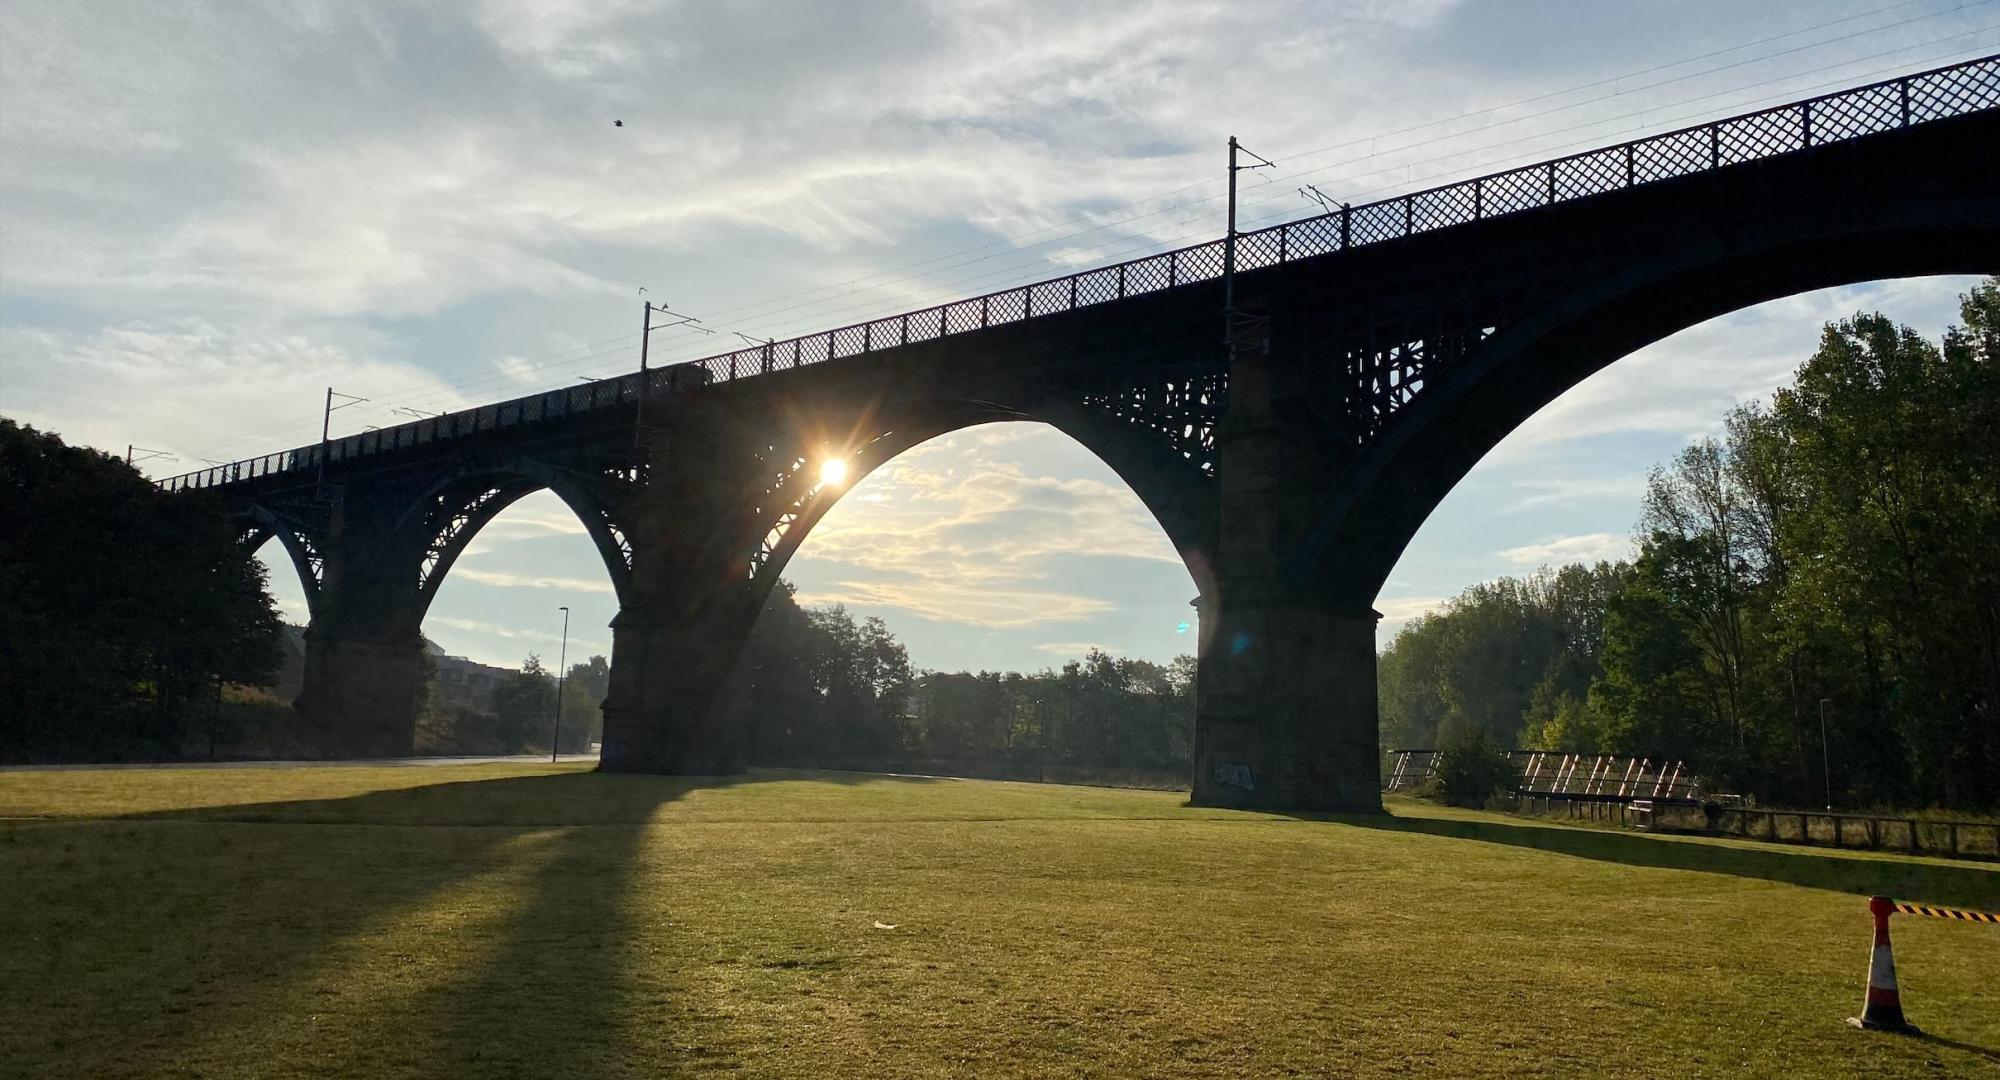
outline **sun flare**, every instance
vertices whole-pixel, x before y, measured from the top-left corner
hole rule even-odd
[[[822,462],[819,469],[819,477],[822,484],[832,486],[838,486],[844,482],[848,474],[848,462],[842,458],[829,458]]]

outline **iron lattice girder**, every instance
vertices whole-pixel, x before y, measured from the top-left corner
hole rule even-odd
[[[1216,468],[1216,431],[1227,408],[1228,376],[1225,364],[1201,365],[1154,365],[1105,371],[1089,382],[1080,399],[1086,408],[1118,425],[1138,430],[1145,437],[1163,442],[1168,452],[1190,464],[1201,479],[1213,479]]]

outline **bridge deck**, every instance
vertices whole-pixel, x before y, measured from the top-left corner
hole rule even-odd
[[[1994,55],[1282,224],[1236,237],[1237,270],[1248,272],[1352,250],[1938,121],[2000,107],[2000,54]],[[1225,273],[1225,239],[1218,240],[937,306],[687,362],[490,404],[183,474],[159,482],[169,490],[210,488],[296,473],[303,480],[325,462],[340,463],[515,426],[632,410],[645,387],[647,397],[975,332],[1216,279]]]

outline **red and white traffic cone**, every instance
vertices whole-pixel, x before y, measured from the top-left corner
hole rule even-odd
[[[1888,924],[1889,915],[1895,911],[1892,899],[1877,896],[1870,899],[1869,908],[1874,920],[1874,934],[1864,1007],[1861,1017],[1849,1017],[1848,1023],[1862,1029],[1915,1034],[1918,1029],[1906,1021],[1901,1007]]]

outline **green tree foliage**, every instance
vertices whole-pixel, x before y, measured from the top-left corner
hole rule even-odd
[[[1391,747],[1432,748],[1461,732],[1482,732],[1495,744],[1555,742],[1598,674],[1606,606],[1629,570],[1625,565],[1602,562],[1593,567],[1574,565],[1472,586],[1438,612],[1412,620],[1400,631],[1378,660],[1378,683],[1384,745]]]
[[[526,659],[521,670],[501,679],[494,691],[492,703],[493,715],[492,738],[496,745],[507,748],[493,751],[503,753],[547,748],[555,716],[556,684],[554,676],[546,670],[538,656],[531,653]]]
[[[791,585],[780,582],[754,630],[744,662],[747,690],[741,697],[753,761],[894,761],[1025,766],[1043,763],[1135,770],[1184,770],[1191,759],[1195,683],[1193,657],[1183,657],[1166,666],[1094,650],[1083,659],[1037,673],[913,672],[905,649],[879,619],[857,620],[842,607],[800,608]]]
[[[1482,728],[1466,727],[1453,732],[1439,749],[1435,775],[1432,781],[1433,796],[1453,805],[1481,808],[1495,795],[1513,790],[1518,773],[1506,749],[1495,743]]]
[[[230,521],[206,498],[161,492],[120,459],[93,450],[68,447],[58,437],[0,418],[0,759],[174,757],[213,716],[223,683],[267,684],[279,665],[281,623],[266,587],[263,568],[240,542]]]

